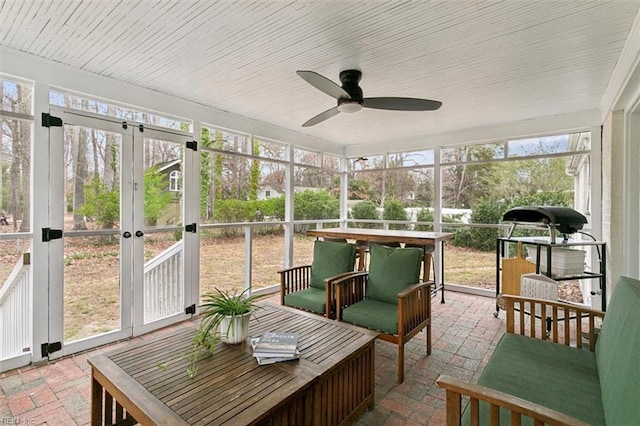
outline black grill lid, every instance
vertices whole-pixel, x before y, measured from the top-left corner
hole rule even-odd
[[[513,208],[504,213],[502,221],[530,223],[535,223],[547,225],[551,225],[562,234],[572,234],[581,229],[587,222],[586,217],[580,213],[568,207],[546,206],[523,206]]]

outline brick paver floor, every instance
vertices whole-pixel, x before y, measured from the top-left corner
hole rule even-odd
[[[439,295],[433,302],[433,348],[431,356],[426,356],[425,333],[421,333],[405,346],[405,382],[399,386],[396,382],[397,349],[395,345],[381,341],[376,341],[376,397],[374,409],[365,412],[358,421],[359,425],[440,425],[445,424],[444,393],[434,382],[441,373],[476,382],[504,331],[503,315],[494,318],[495,299],[458,293],[449,291],[446,295],[446,303],[441,304]],[[90,399],[90,368],[86,361],[90,356],[171,331],[171,327],[150,334],[37,366],[29,366],[0,374],[0,424],[67,425],[89,425]]]

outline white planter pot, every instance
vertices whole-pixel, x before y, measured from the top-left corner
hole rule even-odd
[[[249,324],[251,313],[247,313],[239,316],[234,317],[228,316],[222,319],[219,326],[219,333],[222,341],[231,344],[238,344],[244,342],[247,338],[249,334]]]

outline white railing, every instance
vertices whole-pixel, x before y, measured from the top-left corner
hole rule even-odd
[[[32,304],[30,278],[30,254],[24,252],[0,290],[0,360],[7,359],[30,352],[32,333]]]
[[[183,263],[183,244],[181,239],[145,264],[144,269],[144,324],[182,312],[184,308],[183,273],[182,275]]]

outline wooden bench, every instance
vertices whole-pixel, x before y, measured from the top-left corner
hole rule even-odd
[[[503,296],[507,308],[506,331],[476,385],[441,375],[436,384],[446,390],[447,425],[474,424],[497,424],[636,425],[640,424],[640,331],[640,281],[622,276],[614,287],[612,298],[606,313],[588,308],[564,303],[516,296]],[[547,340],[543,318],[524,314],[525,311],[534,312],[538,309],[551,313],[553,327]],[[462,396],[469,397],[469,403],[463,407]],[[604,319],[599,334],[598,329],[600,319]]]

